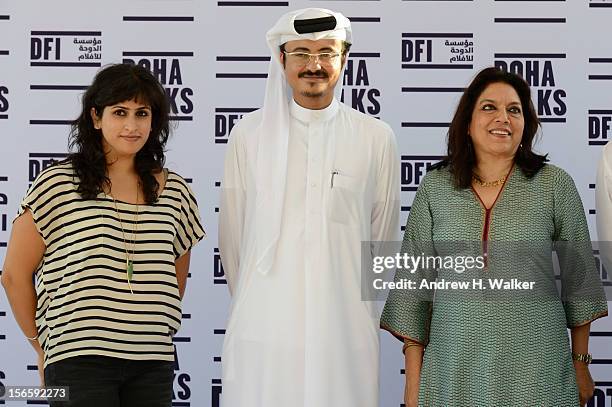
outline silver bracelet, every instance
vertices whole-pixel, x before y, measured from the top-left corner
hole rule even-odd
[[[28,339],[30,341],[36,341],[38,338],[38,334],[37,334],[33,337],[27,337],[26,335],[26,339]]]

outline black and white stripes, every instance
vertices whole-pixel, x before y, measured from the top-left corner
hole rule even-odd
[[[69,357],[92,354],[132,359],[173,360],[172,334],[180,328],[181,306],[175,269],[175,260],[186,252],[205,235],[200,220],[196,200],[185,180],[175,173],[169,172],[164,188],[155,204],[138,206],[117,200],[117,209],[121,218],[121,223],[111,197],[100,194],[96,200],[83,200],[76,191],[78,181],[70,164],[58,164],[42,172],[31,187],[21,205],[20,214],[29,209],[46,246],[44,257],[36,273],[36,288],[38,299],[36,318],[41,342],[45,350],[47,364]],[[122,231],[123,226],[130,254],[132,250],[131,242],[135,238],[134,255],[134,274],[131,281],[132,293],[126,279],[126,245]]]

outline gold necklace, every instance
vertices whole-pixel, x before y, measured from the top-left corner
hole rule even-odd
[[[506,176],[505,176],[500,179],[492,181],[483,181],[477,174],[473,173],[472,178],[477,184],[483,187],[495,187],[501,185],[505,182],[506,178]]]
[[[137,184],[136,207],[136,212],[132,240],[132,255],[130,259],[126,237],[125,232],[122,221],[121,216],[118,210],[115,198],[111,194],[111,197],[113,200],[114,207],[117,214],[119,220],[123,238],[126,255],[126,272],[127,282],[131,293],[133,294],[131,283],[132,278],[134,269],[133,262],[135,255],[136,234],[138,227],[138,223],[139,207],[138,203],[140,183]]]

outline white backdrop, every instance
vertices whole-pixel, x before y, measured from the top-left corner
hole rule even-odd
[[[174,388],[174,406],[218,406],[221,389],[220,356],[229,298],[216,247],[218,194],[225,145],[231,127],[242,114],[261,106],[269,57],[263,36],[280,15],[293,8],[325,7],[341,11],[353,20],[354,44],[345,79],[345,103],[388,122],[395,131],[402,156],[402,224],[405,218],[424,169],[444,152],[446,127],[463,88],[480,68],[494,64],[523,74],[533,87],[534,100],[545,125],[538,149],[573,176],[587,210],[592,237],[596,239],[594,202],[595,170],[602,146],[612,134],[612,47],[612,3],[608,0],[473,0],[344,0],[236,1],[188,0],[111,0],[92,2],[72,0],[0,0],[0,262],[4,255],[12,218],[29,184],[43,168],[66,153],[68,121],[75,118],[80,108],[79,97],[101,65],[128,60],[147,66],[157,74],[171,96],[177,128],[168,146],[168,166],[192,181],[209,237],[193,251],[191,272],[184,304],[183,326],[176,339],[178,358]],[[14,322],[5,296],[0,294],[0,385],[36,385],[35,355]],[[597,383],[595,406],[612,406],[612,318],[595,322],[590,346],[596,360],[591,370]],[[381,407],[397,407],[402,399],[402,358],[399,343],[383,332],[381,344],[382,350]],[[612,286],[612,277],[602,270],[602,280]]]

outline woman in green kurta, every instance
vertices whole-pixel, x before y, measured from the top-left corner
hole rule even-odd
[[[592,395],[593,385],[588,368],[588,343],[590,322],[607,314],[607,304],[591,251],[589,233],[580,197],[570,176],[560,168],[545,163],[547,158],[532,152],[532,143],[539,126],[528,85],[519,77],[491,67],[479,73],[463,95],[449,129],[447,157],[425,176],[414,199],[401,250],[412,255],[470,254],[484,258],[485,267],[458,274],[438,269],[432,277],[423,272],[412,273],[399,269],[395,279],[464,280],[482,279],[484,289],[435,291],[435,298],[426,290],[391,290],[381,318],[381,326],[403,341],[406,361],[405,406],[582,406]],[[495,290],[489,284],[489,278],[517,279],[519,289]],[[561,271],[562,295],[557,295],[551,252],[553,245],[557,251]],[[528,290],[520,283],[535,282]],[[566,327],[571,329],[571,349]]]

